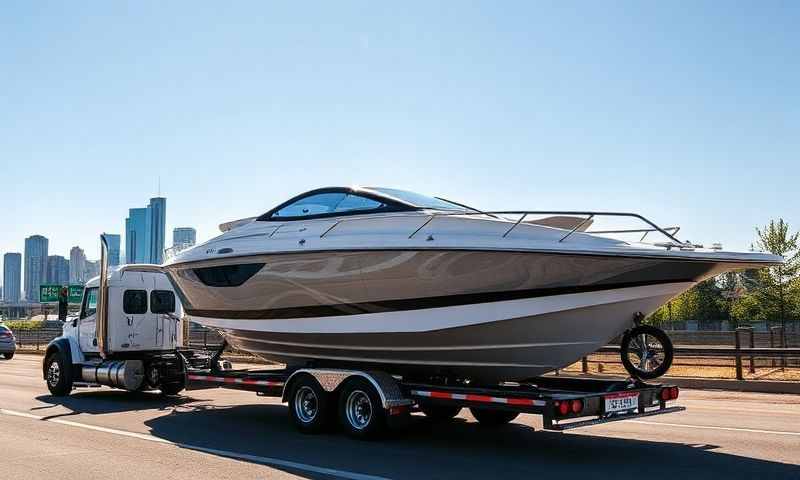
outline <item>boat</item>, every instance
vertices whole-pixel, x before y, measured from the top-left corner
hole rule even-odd
[[[516,381],[541,375],[575,362],[632,327],[633,323],[699,282],[727,271],[765,267],[783,262],[780,256],[754,252],[729,252],[677,240],[677,227],[663,229],[639,214],[619,212],[482,211],[452,201],[391,188],[329,187],[302,193],[259,216],[221,224],[222,235],[174,256],[162,266],[179,294],[186,313],[196,322],[219,331],[231,346],[289,366],[323,366],[373,368],[401,376],[442,375],[485,382]],[[632,219],[642,223],[644,228],[615,231],[589,231],[592,221],[606,217]],[[661,235],[664,242],[623,241],[611,235],[622,232]]]

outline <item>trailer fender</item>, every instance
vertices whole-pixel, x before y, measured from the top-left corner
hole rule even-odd
[[[414,401],[404,397],[397,383],[392,376],[384,372],[369,372],[353,370],[319,369],[299,369],[291,374],[285,384],[281,400],[286,403],[294,382],[301,374],[309,375],[316,379],[325,392],[334,392],[343,382],[352,377],[360,377],[370,382],[375,388],[380,396],[383,408],[388,409],[394,407],[411,405]]]

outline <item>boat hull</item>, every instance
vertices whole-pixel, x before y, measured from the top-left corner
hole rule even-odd
[[[635,312],[648,314],[695,283],[727,269],[725,265],[713,262],[608,256],[492,251],[439,250],[363,250],[274,254],[169,265],[165,267],[181,297],[186,312],[196,322],[220,330],[231,345],[271,360],[292,365],[349,365],[370,366],[398,374],[437,373],[462,376],[486,381],[523,379],[563,367],[600,348],[631,325]]]
[[[499,302],[407,311],[307,318],[301,322],[295,319],[246,320],[198,318],[206,326],[218,328],[233,347],[288,365],[307,365],[373,368],[404,375],[441,375],[465,377],[485,382],[522,380],[564,367],[605,345],[609,340],[631,326],[634,312],[649,312],[692,285],[684,282]]]

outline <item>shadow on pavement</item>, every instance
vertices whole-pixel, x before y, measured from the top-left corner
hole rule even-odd
[[[154,393],[131,393],[106,390],[95,392],[83,392],[64,398],[41,396],[38,400],[63,406],[75,413],[111,413],[143,409],[169,410],[171,412],[145,421],[152,435],[179,444],[183,448],[232,452],[387,478],[532,478],[544,475],[556,475],[562,478],[669,478],[800,478],[800,467],[717,452],[715,445],[671,443],[536,431],[526,425],[515,423],[498,428],[485,428],[474,422],[458,418],[451,422],[435,423],[415,414],[409,427],[379,441],[371,442],[353,440],[338,432],[312,436],[298,433],[290,423],[285,406],[276,404],[213,406],[191,397],[164,398]],[[331,478],[327,476],[267,462],[270,466],[307,478]],[[209,452],[223,457],[223,452]]]

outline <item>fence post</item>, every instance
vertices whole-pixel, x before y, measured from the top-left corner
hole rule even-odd
[[[588,359],[585,355],[583,358],[582,356],[582,372],[584,373],[588,373]]]
[[[755,349],[754,348],[755,346],[754,343],[754,329],[750,328],[748,332],[749,334],[749,345],[750,349]],[[750,373],[755,373],[755,370],[754,357],[751,350],[750,361],[750,367],[749,369]]]
[[[770,348],[774,348],[774,328],[776,328],[772,326],[769,328]],[[771,360],[771,366],[774,367],[776,366],[776,362],[774,356]]]
[[[736,380],[743,380],[742,368],[739,331],[738,327],[734,333],[735,337],[735,358]]]

